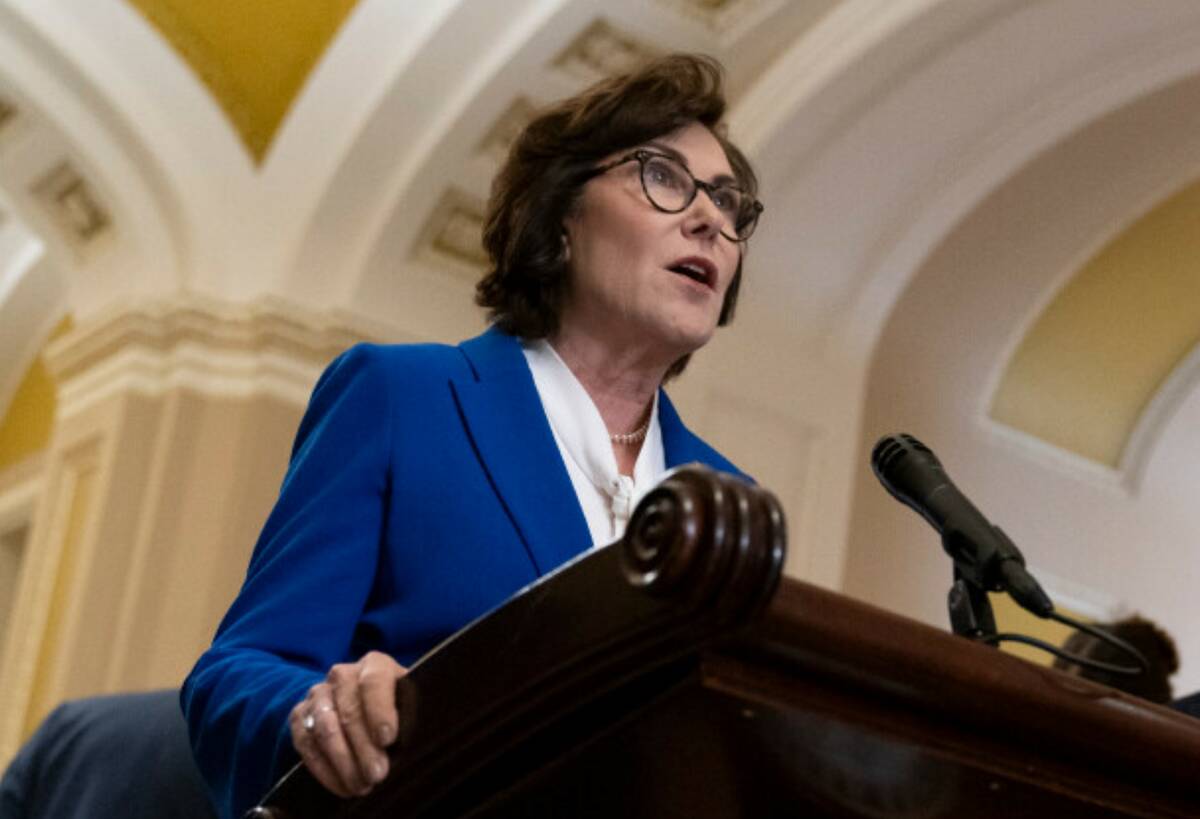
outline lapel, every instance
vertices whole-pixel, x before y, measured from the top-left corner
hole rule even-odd
[[[474,370],[474,377],[452,379],[451,384],[466,427],[482,465],[517,530],[539,575],[549,572],[590,547],[591,539],[587,524],[547,420],[518,340],[493,327],[484,334],[459,345]]]
[[[663,442],[665,464],[668,469],[694,462],[699,462],[719,470],[738,473],[738,470],[684,426],[683,422],[665,392],[660,389],[659,396],[659,420]]]

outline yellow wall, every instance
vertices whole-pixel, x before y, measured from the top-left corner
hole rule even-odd
[[[0,472],[47,447],[53,427],[57,393],[40,355],[30,367],[14,395],[6,413],[0,417]],[[63,320],[51,335],[52,340],[70,329],[72,322],[69,317]]]
[[[1148,402],[1175,368],[1200,341],[1200,183],[1195,183],[1161,203],[1104,247],[1066,284],[1030,329],[1007,366],[993,400],[991,416],[998,421],[1105,465],[1118,466],[1125,446]]]
[[[281,122],[314,66],[358,0],[187,0],[128,0],[167,40],[194,71],[224,111],[256,162],[261,162]]]
[[[989,594],[993,607],[998,631],[1021,634],[1043,640],[1051,645],[1060,646],[1072,632],[1072,628],[1052,620],[1040,619],[1019,606],[1006,594]],[[1039,649],[1020,643],[1006,642],[1001,644],[1001,648],[1005,651],[1041,665],[1050,665],[1054,659],[1052,655]],[[1069,610],[1055,606],[1060,613],[1078,620],[1088,621],[1087,619]]]
[[[0,471],[47,447],[52,429],[55,406],[55,392],[53,383],[39,358],[29,370],[15,394],[9,410],[0,422]]]

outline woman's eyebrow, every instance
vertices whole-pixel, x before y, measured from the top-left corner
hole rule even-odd
[[[651,141],[645,144],[647,147],[652,148],[683,164],[686,167],[690,167],[687,158],[677,150],[667,145],[657,141]]]
[[[690,171],[690,166],[686,157],[676,149],[657,141],[651,141],[646,143],[646,147],[654,149],[664,154],[677,161]],[[735,177],[727,174],[719,174],[708,183],[717,186],[736,186],[738,181]]]

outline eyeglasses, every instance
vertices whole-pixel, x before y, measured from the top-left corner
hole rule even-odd
[[[614,168],[632,161],[639,162],[642,188],[648,200],[657,210],[667,213],[678,213],[689,207],[695,199],[698,190],[703,190],[724,218],[719,233],[730,241],[745,242],[753,233],[764,207],[758,200],[739,188],[723,184],[715,185],[696,179],[685,165],[670,156],[639,148],[626,156],[611,163],[593,168],[583,177],[585,182]]]

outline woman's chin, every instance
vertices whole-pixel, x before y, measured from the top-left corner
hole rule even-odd
[[[675,358],[694,353],[706,345],[711,339],[715,331],[715,323],[706,322],[693,325],[684,323],[673,325],[664,335],[664,346],[670,349]]]

